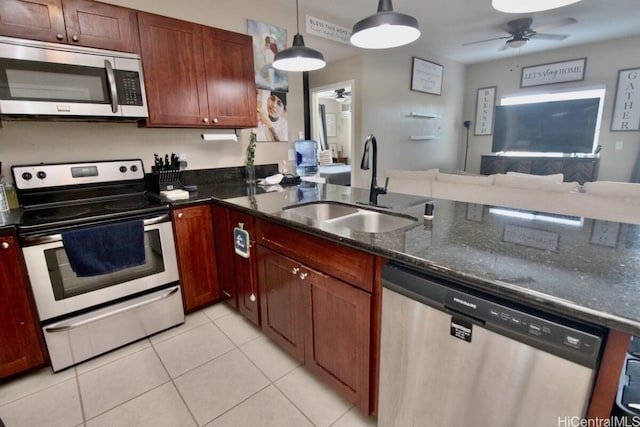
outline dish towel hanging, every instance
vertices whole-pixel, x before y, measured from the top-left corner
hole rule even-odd
[[[130,222],[104,225],[62,233],[63,244],[73,270],[78,277],[96,276],[114,272],[145,263],[144,232],[143,220],[135,220]]]

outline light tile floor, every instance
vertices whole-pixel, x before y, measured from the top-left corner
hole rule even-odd
[[[151,426],[155,427],[202,426],[212,427],[225,426],[326,426],[343,427],[376,426],[376,418],[364,416],[350,404],[331,389],[315,379],[296,361],[274,344],[257,328],[222,302],[188,316],[184,324],[55,374],[48,367],[0,384],[0,418],[7,427],[67,427],[85,426],[90,427]]]

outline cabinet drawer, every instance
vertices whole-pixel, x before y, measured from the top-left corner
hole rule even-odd
[[[309,266],[343,280],[368,292],[372,292],[374,279],[374,256],[309,234],[297,231],[266,221],[260,220],[257,225],[258,243],[272,248]]]

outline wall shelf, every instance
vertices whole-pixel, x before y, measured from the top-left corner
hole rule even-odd
[[[440,116],[435,114],[426,113],[410,112],[409,115],[410,117],[423,118],[440,118]]]
[[[409,139],[413,141],[432,140],[438,139],[438,137],[434,135],[418,135],[414,136],[410,136]]]

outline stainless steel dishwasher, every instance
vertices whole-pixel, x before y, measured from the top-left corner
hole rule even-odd
[[[447,427],[452,426],[505,427],[569,425],[571,420],[585,415],[597,368],[604,331],[598,328],[565,320],[476,292],[459,285],[432,278],[405,266],[389,263],[383,270],[382,319],[378,425],[382,427],[395,426]]]

